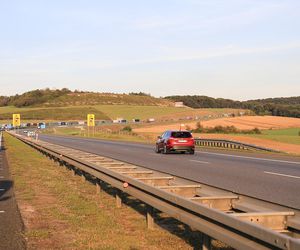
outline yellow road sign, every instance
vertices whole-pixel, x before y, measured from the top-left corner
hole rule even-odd
[[[87,117],[87,125],[90,126],[94,127],[95,125],[95,115],[93,114],[88,114]]]
[[[13,114],[13,126],[15,127],[19,127],[21,125],[21,121],[20,114]]]

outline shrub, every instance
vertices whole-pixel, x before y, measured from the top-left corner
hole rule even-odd
[[[130,126],[126,126],[121,130],[123,131],[132,132],[132,128]]]
[[[200,125],[196,124],[197,128],[191,132],[198,133],[215,133],[234,134],[261,134],[261,131],[257,128],[255,128],[251,130],[240,130],[238,129],[234,126],[223,126],[219,125],[212,128],[204,128]],[[299,132],[300,134],[300,131]]]

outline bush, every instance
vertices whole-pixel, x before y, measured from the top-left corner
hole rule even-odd
[[[221,126],[219,125],[212,128],[204,128],[199,124],[197,123],[196,127],[197,127],[196,129],[192,130],[192,132],[197,133],[213,133],[232,134],[261,134],[261,131],[257,128],[255,128],[251,130],[240,130],[238,129],[234,126]]]
[[[130,126],[126,126],[121,130],[123,131],[132,132],[132,128]]]

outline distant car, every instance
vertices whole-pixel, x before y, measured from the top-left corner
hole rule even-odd
[[[195,150],[195,144],[194,139],[192,135],[189,131],[173,131],[169,130],[171,131],[166,131],[160,136],[159,136],[157,141],[156,142],[155,152],[158,153],[164,152],[162,153],[167,154],[171,152],[179,152],[183,153],[187,152],[191,154],[194,154]]]
[[[23,133],[27,134],[29,132],[26,130],[24,130]]]
[[[35,137],[36,135],[37,134],[33,131],[28,131],[27,136],[30,137]]]

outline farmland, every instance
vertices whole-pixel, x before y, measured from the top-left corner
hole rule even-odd
[[[220,116],[226,113],[238,113],[242,110],[228,109],[194,109],[185,107],[179,108],[172,106],[162,106],[140,105],[93,105],[89,106],[77,106],[55,107],[35,107],[17,108],[12,106],[0,107],[0,120],[7,120],[11,119],[13,113],[20,113],[22,120],[45,120],[49,121],[56,120],[85,120],[88,113],[92,113],[96,115],[96,120],[112,120],[121,117],[128,120],[136,118],[143,120],[150,118],[154,118],[160,120],[168,121],[207,116]]]
[[[242,130],[258,128],[263,130],[270,129],[296,128],[300,127],[300,119],[296,118],[279,117],[269,116],[244,116],[242,117],[221,118],[217,119],[205,120],[200,122],[203,127],[227,126],[233,126],[237,128]],[[134,131],[138,132],[150,132],[159,133],[167,129],[178,129],[180,124],[176,124],[168,125],[161,125],[153,126],[149,127],[139,128]],[[188,121],[183,124],[193,129],[196,128],[197,122],[195,121],[190,122]]]
[[[249,129],[258,128],[261,130],[261,134],[251,134],[247,135],[241,134],[207,134],[203,133],[199,134],[193,134],[197,137],[215,139],[226,139],[239,141],[265,147],[276,149],[282,151],[296,154],[300,154],[300,138],[299,134],[300,128],[300,119],[296,118],[265,116],[243,116],[245,117],[226,118],[222,118],[205,121],[201,121],[201,125],[205,127],[224,126],[233,126],[241,130],[245,130]],[[178,124],[167,124],[169,125],[162,124],[158,125],[141,127],[134,129],[135,132],[146,135],[157,135],[168,129],[179,129],[181,124],[177,123]],[[192,122],[186,122],[185,127],[196,128],[196,122],[194,121]]]

